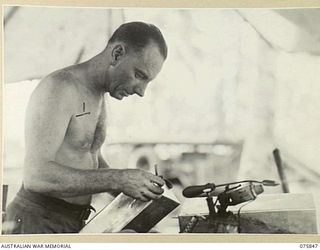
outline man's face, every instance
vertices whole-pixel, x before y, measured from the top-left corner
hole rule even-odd
[[[136,94],[143,97],[148,83],[154,79],[160,71],[162,67],[164,60],[160,53],[158,48],[155,44],[151,43],[145,47],[142,51],[138,52],[132,51],[125,51],[124,55],[120,57],[120,58],[112,70],[111,75],[111,81],[109,87],[109,94],[113,97],[119,100],[131,95]]]

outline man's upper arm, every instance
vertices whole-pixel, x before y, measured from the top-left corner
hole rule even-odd
[[[71,117],[73,112],[72,110],[73,106],[70,102],[72,94],[72,86],[62,82],[54,82],[47,80],[49,82],[42,82],[32,95],[29,102],[26,115],[26,126],[25,130],[26,136],[26,148],[25,173],[28,174],[28,172],[35,173],[39,167],[44,167],[45,163],[50,161],[54,161],[57,151],[62,143]]]

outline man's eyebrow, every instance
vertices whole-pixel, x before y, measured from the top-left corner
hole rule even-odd
[[[135,67],[135,71],[142,75],[144,79],[147,79],[145,80],[149,79],[148,75],[140,69],[136,68]]]

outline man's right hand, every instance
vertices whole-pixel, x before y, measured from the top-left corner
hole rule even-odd
[[[161,187],[165,184],[164,180],[160,177],[152,174],[143,170],[137,169],[126,169],[124,170],[120,170],[119,175],[120,173],[119,180],[119,189],[125,194],[136,199],[143,201],[147,201],[160,198],[164,191]]]

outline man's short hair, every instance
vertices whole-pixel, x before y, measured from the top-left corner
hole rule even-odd
[[[124,42],[126,46],[135,50],[135,51],[139,51],[146,47],[149,43],[151,41],[155,42],[158,46],[160,52],[164,59],[168,58],[167,57],[167,46],[163,36],[161,32],[155,25],[142,22],[132,22],[126,23],[121,25],[113,34],[109,40],[108,44],[115,42]]]

